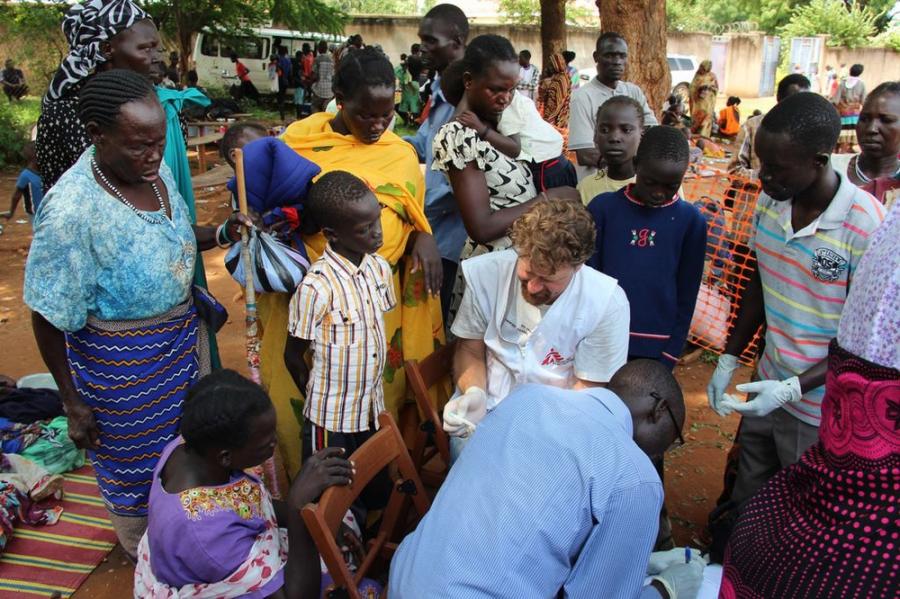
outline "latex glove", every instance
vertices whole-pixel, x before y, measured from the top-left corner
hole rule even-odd
[[[690,563],[683,563],[683,550],[682,553],[682,562],[668,567],[660,573],[651,578],[660,581],[665,588],[670,599],[695,599],[702,584],[703,578],[703,571],[706,565],[704,561],[692,559]]]
[[[647,574],[651,576],[659,574],[671,566],[686,563],[686,547],[677,547],[670,550],[663,551],[659,551],[651,553],[647,568]],[[701,561],[705,564],[708,564],[708,558],[701,556],[701,550],[692,548],[690,550],[690,561]]]
[[[737,368],[738,364],[738,357],[728,354],[724,354],[719,357],[716,368],[707,387],[707,394],[710,407],[722,417],[731,412],[723,410],[722,403],[725,392],[731,381],[734,372]]]
[[[466,437],[472,433],[486,414],[487,394],[481,387],[473,386],[467,389],[465,393],[450,401],[445,405],[443,413],[443,429],[452,436]]]
[[[755,392],[756,396],[752,401],[743,402],[731,395],[726,394],[723,400],[723,406],[727,408],[747,415],[759,417],[764,416],[787,403],[799,401],[802,395],[799,378],[795,376],[782,381],[772,380],[758,381],[737,385],[736,389],[740,392],[751,394]]]

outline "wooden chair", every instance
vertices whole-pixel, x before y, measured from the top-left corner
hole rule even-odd
[[[449,438],[443,429],[441,417],[436,408],[429,392],[431,388],[450,376],[455,345],[455,341],[438,349],[420,362],[416,360],[405,361],[405,369],[408,385],[412,391],[422,418],[416,440],[411,452],[413,462],[423,481],[430,487],[438,488],[446,476],[450,462]],[[437,471],[424,469],[438,455],[443,462]],[[429,439],[433,444],[429,446]]]
[[[317,504],[308,504],[302,510],[301,515],[334,581],[334,588],[345,589],[348,599],[360,599],[358,585],[379,558],[389,561],[397,546],[394,537],[399,525],[404,524],[402,511],[410,499],[421,519],[430,507],[429,501],[395,421],[389,413],[385,412],[378,415],[379,430],[349,457],[355,463],[356,473],[352,484],[346,487],[336,486],[325,490]],[[336,540],[339,527],[346,512],[371,480],[388,465],[393,465],[389,472],[397,471],[394,486],[375,538],[368,542],[365,555],[355,575],[349,571]]]

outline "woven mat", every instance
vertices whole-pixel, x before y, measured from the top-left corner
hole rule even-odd
[[[61,504],[65,511],[56,525],[35,527],[19,524],[0,559],[0,599],[30,597],[49,597],[56,593],[65,598],[70,596],[111,551],[117,540],[100,495],[93,469],[88,465],[65,475],[65,494],[62,502],[48,501],[41,506]]]

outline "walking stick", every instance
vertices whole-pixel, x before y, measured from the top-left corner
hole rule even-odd
[[[251,380],[257,384],[261,384],[259,351],[258,322],[254,281],[249,244],[250,234],[249,227],[242,225],[241,232],[242,247],[241,252],[241,258],[245,279],[246,335],[246,349],[248,366]],[[239,210],[242,215],[249,217],[242,150],[235,149],[235,169]],[[274,460],[273,456],[264,463],[264,474],[268,481],[268,486],[273,497],[280,498]]]

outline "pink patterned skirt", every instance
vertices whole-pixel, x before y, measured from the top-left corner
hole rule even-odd
[[[782,470],[749,502],[736,525],[726,551],[720,598],[809,597],[900,597],[900,371],[870,363],[843,350],[833,340],[829,354],[829,367],[818,442],[805,452],[798,463]]]

